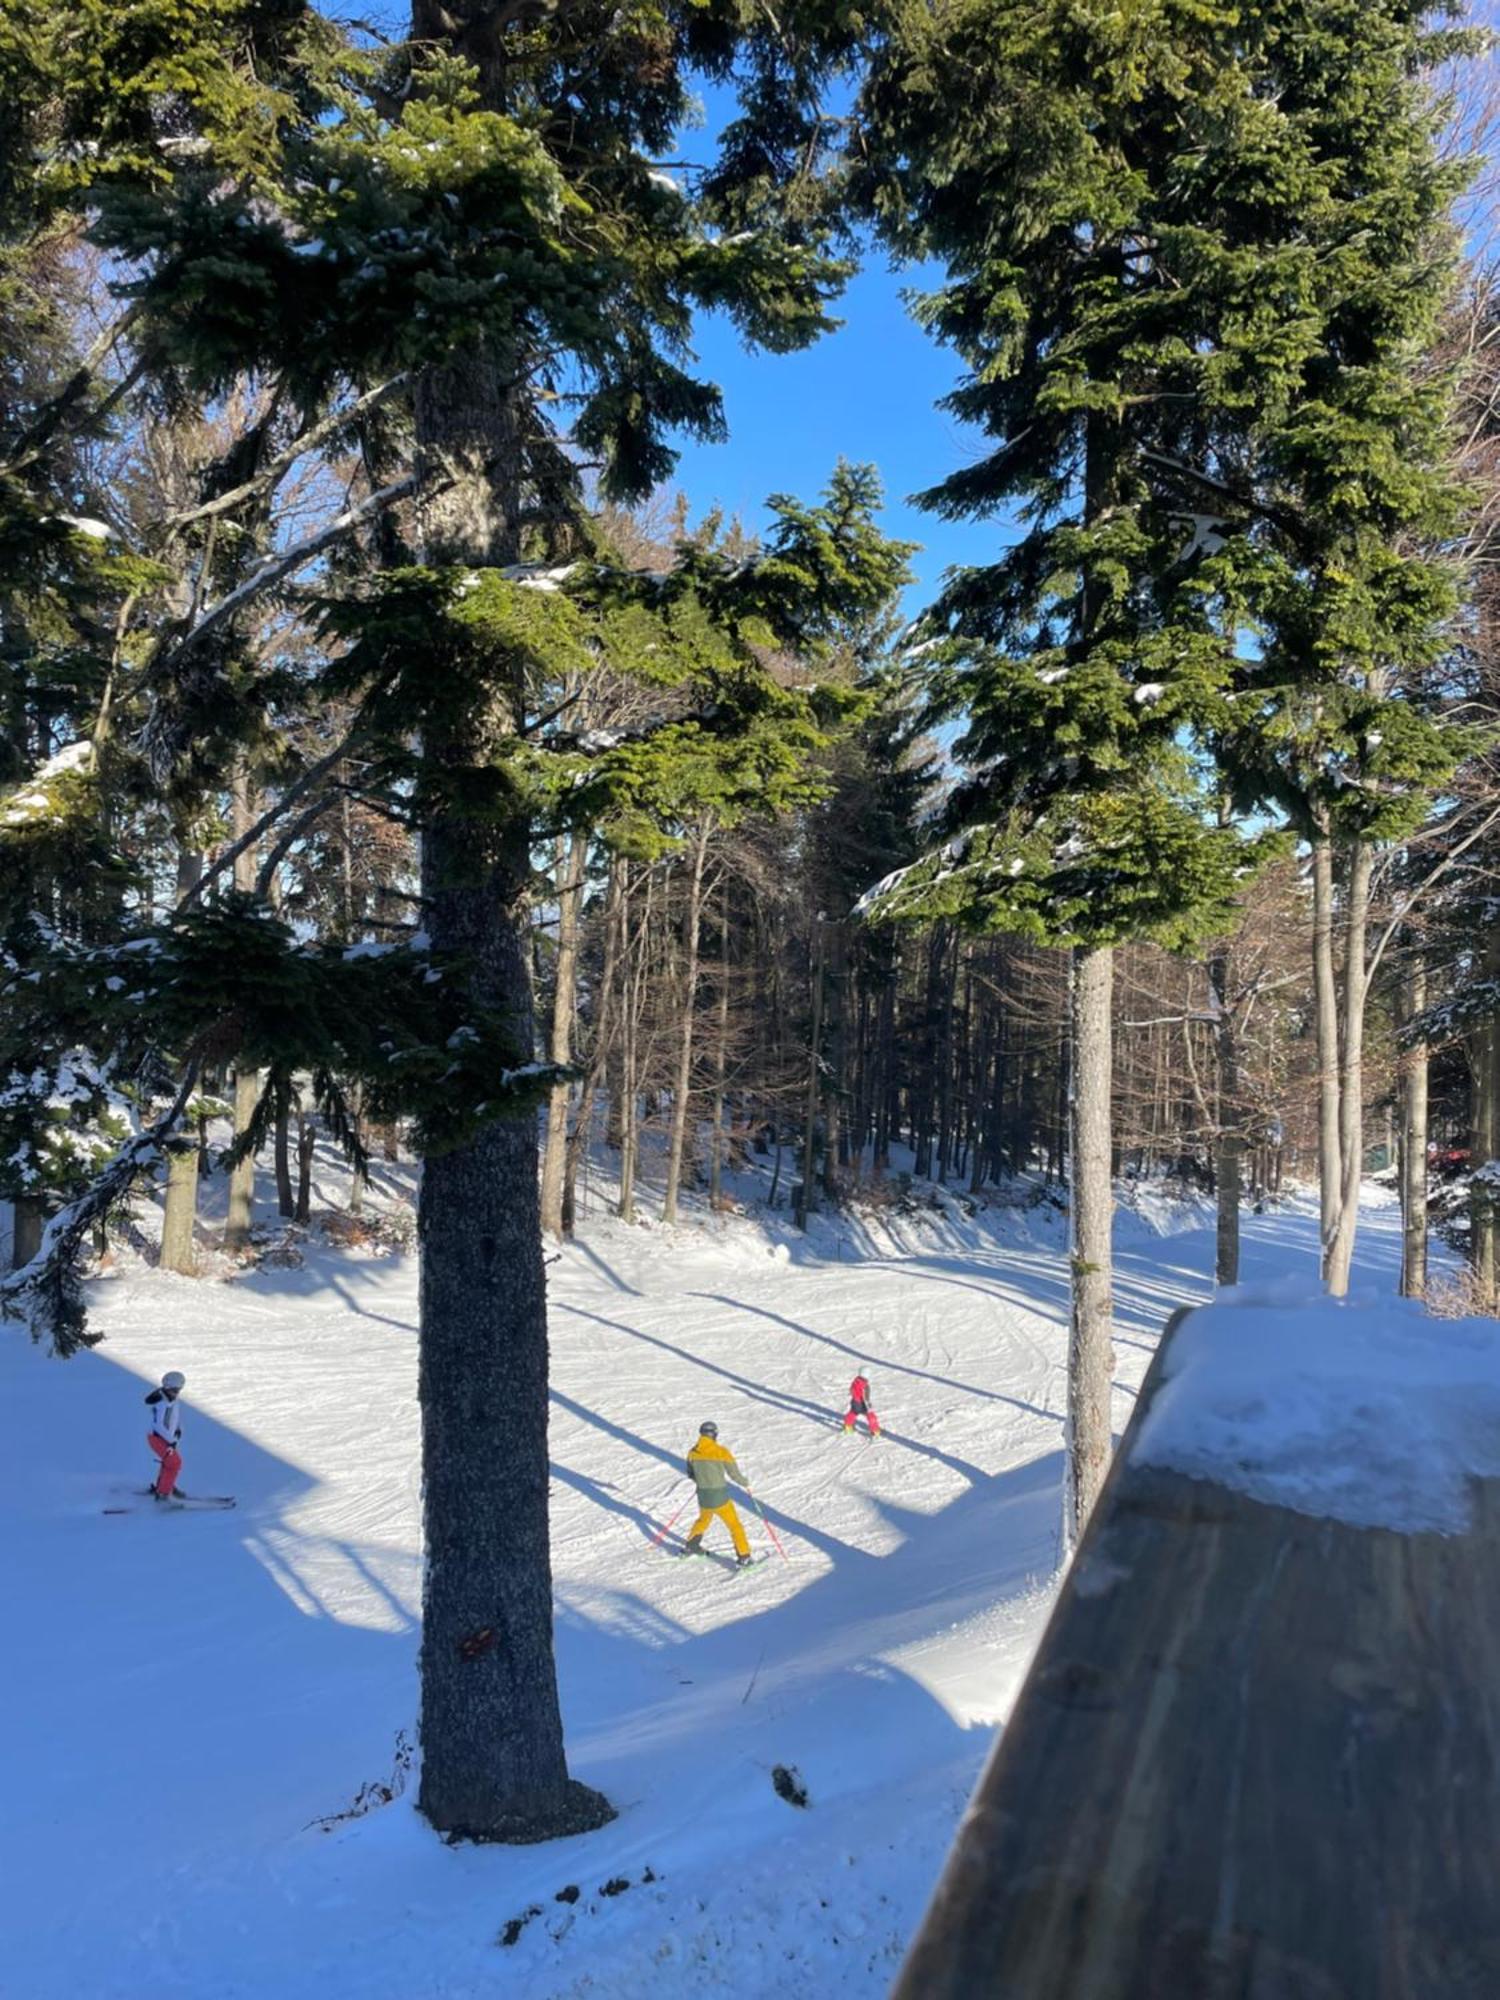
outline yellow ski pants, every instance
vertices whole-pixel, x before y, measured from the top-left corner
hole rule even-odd
[[[736,1553],[743,1556],[749,1553],[749,1543],[735,1506],[733,1502],[728,1502],[715,1509],[701,1508],[692,1528],[689,1539],[696,1539],[705,1533],[716,1516],[724,1522],[730,1533]]]

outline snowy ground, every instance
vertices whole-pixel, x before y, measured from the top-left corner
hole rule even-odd
[[[599,1222],[551,1268],[558,1648],[572,1769],[621,1809],[600,1834],[530,1850],[443,1848],[403,1799],[323,1831],[366,1782],[387,1782],[413,1715],[419,1578],[413,1260],[331,1251],[224,1286],[136,1272],[95,1286],[103,1348],[70,1364],[46,1363],[15,1336],[0,1341],[0,1378],[13,1429],[0,1483],[12,1624],[0,1674],[8,1736],[0,1861],[7,1908],[0,1991],[9,2000],[509,1997],[884,1994],[997,1724],[1006,1715],[1048,1606],[1057,1554],[1066,1277],[1055,1216],[948,1216],[815,1234],[811,1246],[744,1218],[665,1233]],[[786,1551],[745,1576],[653,1551],[648,1540],[687,1493],[679,1458],[708,1417],[741,1456]],[[1167,1312],[1206,1293],[1213,1234],[1190,1215],[1120,1216],[1116,1421],[1121,1426]],[[185,1486],[239,1494],[237,1513],[103,1516],[108,1489],[147,1476],[141,1393],[170,1365],[188,1373]],[[1247,1278],[1312,1273],[1316,1216],[1296,1208],[1245,1222]],[[832,1425],[856,1366],[870,1372],[887,1442],[846,1442]],[[1393,1282],[1396,1217],[1377,1200],[1365,1217],[1355,1284]],[[798,1810],[772,1789],[773,1765],[796,1767],[810,1800]]]

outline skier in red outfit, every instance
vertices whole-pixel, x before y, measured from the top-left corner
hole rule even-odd
[[[147,1438],[148,1446],[160,1462],[158,1473],[149,1491],[158,1500],[167,1500],[172,1496],[182,1463],[180,1450],[181,1416],[178,1400],[186,1380],[181,1372],[172,1370],[164,1375],[158,1388],[149,1393],[144,1400],[152,1412],[152,1423]]]
[[[850,1407],[844,1419],[843,1430],[846,1435],[854,1432],[859,1416],[865,1417],[871,1439],[877,1438],[881,1435],[879,1420],[872,1407],[870,1385],[862,1371],[854,1377],[849,1389]]]

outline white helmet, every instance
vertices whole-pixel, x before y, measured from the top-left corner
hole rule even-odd
[[[185,1377],[180,1371],[170,1370],[161,1379],[161,1389],[181,1391],[185,1385]]]

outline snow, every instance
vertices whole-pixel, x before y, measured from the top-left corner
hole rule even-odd
[[[444,1847],[417,1818],[410,1789],[366,1816],[336,1820],[365,1785],[391,1782],[414,1728],[420,1578],[414,1258],[306,1245],[306,1264],[198,1283],[127,1264],[90,1287],[104,1346],[67,1363],[48,1362],[19,1336],[0,1339],[0,1393],[41,1448],[13,1449],[0,1464],[0,1554],[22,1619],[0,1665],[9,1734],[0,1837],[8,1932],[0,1989],[35,2000],[305,2000],[355,1992],[364,2000],[621,2000],[883,1995],[1047,1615],[1058,1548],[1067,1291],[1064,1218],[1046,1199],[981,1209],[944,1190],[796,1233],[783,1211],[632,1228],[593,1213],[551,1266],[553,1530],[559,1669],[571,1767],[621,1809],[601,1833],[533,1849]],[[1214,1237],[1205,1209],[1137,1189],[1119,1212],[1115,1424],[1121,1430],[1166,1314],[1206,1294]],[[679,1457],[708,1416],[739,1455],[786,1550],[743,1578],[660,1554],[649,1539],[689,1496]],[[101,1516],[110,1488],[147,1477],[142,1394],[171,1365],[185,1370],[185,1487],[240,1496],[233,1514]],[[1250,1278],[1317,1263],[1315,1204],[1244,1220]],[[845,1389],[857,1368],[870,1375],[887,1438],[874,1446],[837,1435]],[[1366,1218],[1356,1275],[1390,1284],[1399,1240],[1390,1210]],[[798,1811],[772,1790],[773,1765],[795,1767],[811,1801]],[[409,1173],[377,1163],[374,1203],[410,1191]],[[347,1189],[347,1170],[319,1163],[315,1203]],[[218,1174],[205,1183],[205,1213],[224,1197]]]
[[[1264,1501],[1356,1526],[1458,1533],[1468,1526],[1470,1477],[1500,1475],[1500,1322],[1435,1318],[1415,1302],[1385,1297],[1333,1301],[1302,1284],[1238,1288],[1190,1317],[1173,1340],[1167,1380],[1154,1399],[1136,1447],[1135,1459],[1219,1482]]]
[[[18,788],[6,798],[2,824],[11,825],[26,824],[55,810],[56,802],[44,788],[53,780],[73,772],[87,772],[92,768],[93,743],[85,737],[59,749],[23,781],[24,790]]]
[[[114,538],[115,530],[107,523],[93,517],[77,516],[62,513],[55,518],[78,533],[95,540],[109,540]]]
[[[1133,692],[1133,700],[1137,705],[1146,706],[1153,705],[1161,699],[1165,691],[1164,684],[1157,682],[1149,682],[1138,685]]]

